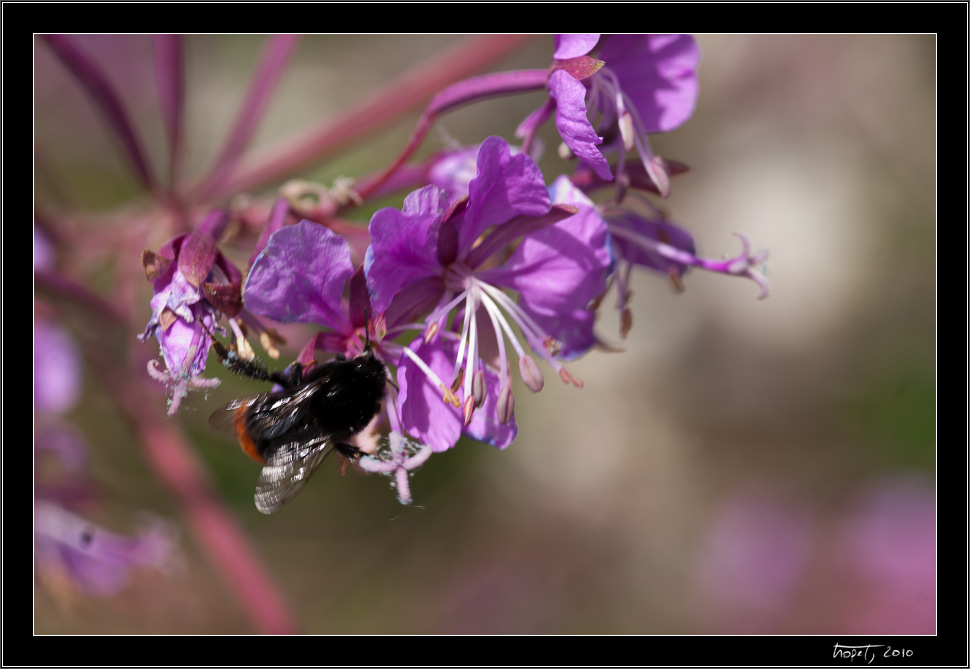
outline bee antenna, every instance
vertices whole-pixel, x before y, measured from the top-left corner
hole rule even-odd
[[[370,318],[368,306],[364,306],[363,308],[365,319],[365,350],[371,350],[371,344],[369,332],[371,323]]]
[[[211,330],[205,325],[204,321],[200,317],[197,321],[209,335],[212,340],[218,342],[217,338],[215,336]]]

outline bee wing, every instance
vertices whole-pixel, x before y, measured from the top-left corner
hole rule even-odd
[[[254,499],[257,509],[264,514],[270,514],[276,511],[300,491],[315,470],[333,449],[333,441],[327,436],[319,436],[308,441],[285,444],[270,455],[258,478]]]
[[[286,389],[278,391],[253,395],[233,400],[213,413],[209,418],[210,425],[222,429],[229,428],[232,432],[237,413],[241,409],[246,409],[246,429],[253,436],[262,439],[273,439],[287,436],[288,432],[305,428],[312,420],[312,410],[307,400],[321,389],[320,384],[311,384],[295,389]]]
[[[244,397],[236,399],[222,406],[211,414],[209,418],[209,425],[224,432],[231,433],[234,431],[234,421],[237,410],[250,406],[268,397],[269,393],[263,393]]]

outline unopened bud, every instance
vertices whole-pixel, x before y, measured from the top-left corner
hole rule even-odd
[[[666,198],[669,196],[670,188],[670,182],[665,161],[658,156],[654,156],[644,165],[648,175],[653,183],[655,184],[661,197]]]
[[[519,358],[519,368],[521,377],[528,388],[534,392],[538,392],[542,390],[544,383],[544,379],[540,369],[535,361],[531,356],[524,355]]]
[[[619,128],[624,144],[625,149],[631,152],[635,145],[635,134],[633,120],[629,112],[624,110],[620,116],[618,122]]]
[[[632,327],[632,312],[628,307],[624,307],[621,312],[620,335],[622,339],[626,339],[627,336]]]

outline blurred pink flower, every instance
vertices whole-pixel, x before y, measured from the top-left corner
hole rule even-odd
[[[845,599],[835,632],[850,634],[936,634],[936,515],[935,494],[931,487],[916,479],[897,478],[878,481],[864,490],[850,511],[839,532],[834,561],[846,581],[841,584]]]
[[[775,491],[748,489],[732,496],[718,509],[712,522],[695,571],[695,584],[702,619],[717,633],[781,633],[784,618],[792,604],[815,543],[816,531],[814,518],[799,501]]]

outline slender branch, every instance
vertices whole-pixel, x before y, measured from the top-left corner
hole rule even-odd
[[[105,119],[109,128],[120,143],[123,150],[140,181],[150,191],[157,190],[156,183],[144,154],[141,143],[116,90],[94,61],[70,38],[62,35],[43,35],[42,38],[61,61],[71,72],[90,97]]]
[[[347,110],[338,116],[304,132],[280,148],[276,148],[254,158],[248,162],[249,168],[240,170],[233,178],[228,178],[217,187],[209,187],[199,193],[201,197],[216,198],[281,179],[294,172],[320,161],[328,155],[372,132],[424,103],[443,87],[480,69],[518,47],[531,37],[527,35],[491,35],[471,38],[450,51],[443,53],[424,63],[367,99]]]
[[[204,199],[206,193],[218,191],[229,181],[241,155],[250,141],[269,103],[273,93],[292,52],[299,40],[299,35],[275,35],[268,40],[244,101],[239,108],[239,113],[214,164],[198,188]]]

